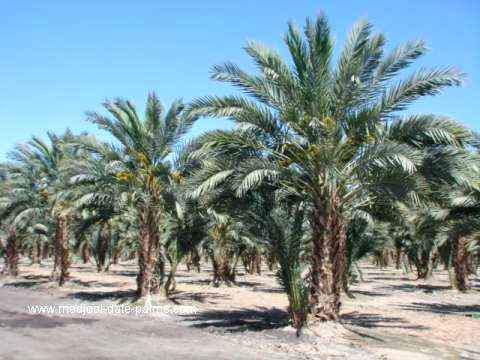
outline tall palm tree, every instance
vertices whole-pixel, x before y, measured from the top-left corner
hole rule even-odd
[[[154,273],[156,268],[163,268],[162,264],[165,258],[164,250],[160,237],[160,226],[164,219],[164,200],[172,166],[169,157],[180,140],[190,128],[196,117],[185,117],[184,106],[181,100],[176,100],[166,112],[156,95],[152,92],[148,97],[144,119],[139,116],[135,107],[130,101],[119,99],[107,102],[103,105],[113,118],[107,117],[95,112],[91,112],[87,114],[89,120],[108,132],[115,138],[117,144],[111,146],[110,151],[97,153],[97,155],[105,158],[109,162],[108,166],[116,171],[115,182],[125,190],[137,210],[140,230],[138,259],[139,271],[137,278],[137,296],[144,297],[163,289],[160,283],[163,276],[158,276]],[[93,146],[91,150],[95,151]]]
[[[70,240],[71,236],[70,227],[70,223],[74,214],[71,207],[71,195],[69,183],[69,176],[64,169],[65,166],[78,160],[81,155],[79,147],[71,146],[71,143],[77,142],[84,135],[78,136],[74,135],[69,129],[65,133],[60,136],[50,132],[47,133],[47,141],[35,136],[24,146],[18,160],[26,166],[35,166],[40,174],[41,190],[47,199],[49,205],[49,209],[54,222],[54,264],[51,276],[52,279],[58,280],[59,286],[63,286],[69,274],[70,261]]]
[[[457,70],[450,68],[417,71],[399,80],[394,80],[399,73],[427,51],[423,41],[409,42],[384,57],[385,36],[372,33],[372,25],[365,21],[358,23],[351,32],[337,62],[333,64],[333,41],[327,19],[322,14],[314,21],[307,19],[303,36],[294,24],[289,24],[285,39],[293,64],[292,68],[276,52],[254,42],[247,43],[245,49],[261,73],[250,75],[231,62],[213,67],[213,79],[235,85],[247,96],[204,97],[192,102],[189,111],[192,116],[228,117],[238,125],[232,131],[214,131],[204,137],[205,145],[191,156],[204,160],[210,176],[198,189],[197,193],[206,193],[222,182],[230,182],[237,195],[241,196],[266,183],[273,185],[285,194],[306,202],[312,235],[311,312],[317,319],[334,320],[339,318],[341,281],[346,267],[348,213],[376,198],[391,196],[418,202],[423,183],[414,176],[425,163],[426,148],[434,148],[438,145],[463,146],[471,137],[470,132],[453,120],[433,115],[413,115],[401,117],[399,113],[419,98],[438,94],[444,87],[461,85],[463,75]]]

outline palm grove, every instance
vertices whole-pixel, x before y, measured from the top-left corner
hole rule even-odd
[[[385,53],[386,37],[373,33],[371,24],[363,20],[353,27],[338,57],[333,58],[334,44],[326,18],[322,15],[314,20],[307,19],[303,32],[290,23],[284,38],[291,59],[284,60],[278,53],[258,43],[249,41],[244,49],[259,70],[252,75],[230,62],[213,67],[212,78],[235,86],[239,95],[201,97],[185,105],[180,99],[165,109],[154,93],[150,94],[143,114],[128,100],[118,99],[104,103],[105,113],[87,112],[87,119],[115,139],[109,144],[89,134],[48,134],[46,141],[37,137],[15,148],[1,168],[0,209],[4,274],[17,277],[19,257],[24,254],[35,264],[53,258],[52,277],[61,287],[68,279],[70,260],[94,261],[99,272],[108,271],[109,266],[124,260],[138,260],[137,297],[168,297],[175,289],[175,272],[180,263],[200,271],[201,262],[212,264],[212,285],[235,286],[237,268],[243,265],[246,272],[260,272],[262,261],[275,270],[289,300],[289,311],[293,326],[299,329],[307,322],[339,319],[342,292],[349,296],[349,285],[362,277],[357,262],[368,257],[382,267],[392,261],[396,267],[415,272],[419,278],[428,278],[438,265],[450,270],[452,286],[461,291],[469,290],[468,276],[476,272],[479,258],[478,246],[480,197],[476,135],[456,121],[439,115],[404,114],[410,105],[422,97],[436,95],[444,88],[461,84],[464,76],[452,67],[410,72],[403,71],[428,51],[423,41],[409,42]],[[183,139],[196,120],[206,117],[227,118],[237,125],[231,130],[211,131],[187,142]]]

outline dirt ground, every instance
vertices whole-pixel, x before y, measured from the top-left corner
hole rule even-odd
[[[122,319],[103,316],[94,320],[108,327],[130,329],[127,341],[111,332],[109,343],[107,333],[96,325],[85,323],[65,324],[80,331],[84,326],[90,334],[107,337],[101,344],[90,343],[87,354],[97,354],[97,359],[118,358],[126,355],[125,351],[115,355],[115,349],[123,349],[125,341],[135,343],[155,336],[155,348],[144,345],[139,353],[128,353],[128,358],[156,358],[160,355],[170,354],[170,358],[207,358],[214,352],[216,358],[286,358],[317,359],[344,358],[355,359],[480,359],[480,278],[472,278],[473,290],[465,295],[451,290],[446,271],[436,271],[429,281],[416,281],[414,275],[390,268],[379,269],[366,263],[361,265],[364,281],[351,287],[354,298],[343,297],[342,324],[322,324],[309,329],[298,339],[289,325],[286,310],[287,300],[272,272],[263,271],[262,276],[239,273],[237,287],[210,287],[211,270],[205,264],[200,273],[180,268],[177,277],[177,289],[171,300],[172,304],[195,306],[200,311],[195,315],[173,315],[152,319]],[[11,348],[0,346],[0,359],[22,359],[15,349],[27,346],[43,330],[34,328],[26,338],[23,333],[16,334],[18,321],[22,324],[34,323],[39,315],[24,314],[27,302],[42,299],[43,303],[129,303],[134,298],[136,266],[133,262],[113,265],[108,273],[97,274],[93,265],[73,264],[71,271],[72,279],[61,289],[47,279],[52,265],[48,262],[39,266],[22,264],[20,277],[16,279],[0,278],[0,338],[17,344]],[[172,348],[171,335],[176,333],[175,341],[191,344],[177,351]],[[39,342],[36,354],[44,354],[46,358],[51,358],[48,349],[42,349]],[[64,321],[53,316],[48,317],[57,321]],[[106,354],[107,348],[117,346]],[[187,348],[191,357],[184,355]],[[62,335],[65,330],[57,328]]]

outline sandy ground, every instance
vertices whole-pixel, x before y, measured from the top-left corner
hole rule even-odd
[[[416,281],[414,275],[390,268],[380,269],[363,263],[364,281],[352,287],[353,299],[343,297],[342,324],[322,324],[304,331],[303,337],[297,338],[291,328],[287,326],[286,298],[277,283],[273,273],[265,270],[261,276],[239,273],[238,286],[214,288],[209,285],[211,273],[207,265],[199,273],[180,268],[177,278],[177,290],[171,300],[173,304],[195,306],[199,311],[196,315],[170,316],[136,319],[104,316],[81,319],[80,323],[48,316],[49,320],[60,322],[62,326],[47,326],[50,336],[65,334],[64,326],[72,338],[87,339],[88,349],[86,353],[72,353],[68,358],[151,358],[163,355],[172,358],[206,358],[213,354],[218,358],[244,359],[249,358],[265,359],[270,358],[331,359],[335,358],[366,359],[480,359],[480,279],[472,279],[474,289],[466,295],[450,290],[446,271],[437,271],[429,281]],[[54,349],[42,348],[39,336],[47,330],[35,327],[36,316],[25,313],[25,306],[35,299],[35,303],[79,303],[91,304],[130,303],[134,297],[136,265],[132,262],[113,266],[107,274],[97,274],[93,265],[75,264],[72,268],[70,281],[61,289],[47,279],[52,264],[46,263],[40,266],[21,265],[21,276],[16,279],[0,278],[0,339],[8,339],[9,347],[0,346],[0,359],[34,358],[30,355],[41,354],[35,358],[54,358],[49,356]],[[142,344],[140,353],[131,352],[129,344]],[[85,332],[94,336],[103,342],[88,342]],[[29,354],[14,352],[26,348],[37,349]],[[146,344],[150,344],[153,336],[155,346]]]

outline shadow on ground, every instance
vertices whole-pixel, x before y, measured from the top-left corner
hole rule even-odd
[[[21,288],[33,288],[42,284],[48,283],[50,281],[48,276],[36,275],[28,275],[21,278],[19,278],[15,281],[9,282],[4,284],[4,286],[10,287]]]
[[[19,281],[6,283],[3,285],[7,287],[24,288],[34,288],[38,286],[50,282],[47,280],[44,280],[40,281]]]
[[[212,279],[191,279],[185,280],[181,279],[177,282],[185,284],[200,285],[209,285],[212,283]],[[236,281],[234,286],[245,287],[255,287],[263,285],[262,283],[253,281]],[[179,276],[176,275],[177,279]]]
[[[384,316],[380,314],[372,313],[365,313],[354,312],[342,315],[342,321],[345,325],[349,325],[358,327],[371,329],[380,328],[384,328],[421,330],[425,330],[430,328],[420,325],[412,325],[407,321],[399,317]]]
[[[136,277],[138,273],[137,271],[131,270],[110,270],[111,273],[115,275],[131,277]]]
[[[49,276],[41,275],[27,275],[15,281],[5,283],[4,286],[10,287],[21,288],[34,288],[38,286],[50,283],[55,284],[58,282],[50,280]],[[117,282],[110,282],[106,279],[105,281],[85,281],[75,278],[69,277],[65,284],[67,286],[78,286],[90,288],[99,287],[103,287],[116,288],[122,285]]]
[[[430,293],[436,291],[447,291],[452,289],[449,285],[440,285],[418,284],[402,284],[400,285],[387,285],[380,288],[384,290],[390,291],[395,290],[393,291],[415,292],[419,290],[423,290],[423,292],[428,293]]]
[[[383,297],[390,296],[393,294],[389,293],[377,292],[373,291],[359,290],[351,290],[350,293],[354,296],[361,295],[365,296],[378,297]]]
[[[411,280],[409,277],[405,276],[400,276],[392,278],[393,277],[383,276],[371,276],[370,279],[374,280],[378,280],[382,281],[384,280],[388,281],[392,281],[393,278],[396,281],[407,281]]]
[[[115,301],[119,301],[120,303],[131,302],[136,300],[136,292],[133,290],[121,290],[117,291],[98,291],[94,292],[84,291],[75,292],[69,295],[68,298],[75,299],[83,301],[102,301],[106,300]]]
[[[89,281],[85,281],[78,279],[71,279],[67,281],[67,285],[75,285],[85,287],[102,287],[117,288],[121,286],[121,283],[116,282],[100,281],[93,280]]]
[[[275,308],[270,308],[260,307],[256,309],[222,310],[212,310],[206,311],[191,317],[186,315],[185,320],[193,322],[192,326],[198,328],[218,328],[231,333],[246,331],[260,331],[270,329],[274,329],[287,326],[289,321],[289,317],[287,312],[283,310]]]
[[[42,329],[59,327],[74,324],[89,324],[98,320],[92,319],[72,318],[47,316],[39,314],[28,314],[17,312],[0,310],[0,328],[19,329],[25,328]]]
[[[173,294],[169,299],[176,304],[180,304],[186,301],[194,301],[202,303],[215,303],[214,299],[231,299],[231,297],[227,295],[217,294],[210,292],[179,292]]]
[[[433,303],[421,303],[415,302],[408,305],[402,305],[401,308],[405,310],[427,312],[438,314],[451,315],[455,314],[466,315],[476,313],[480,313],[480,305],[457,305],[453,304]]]

